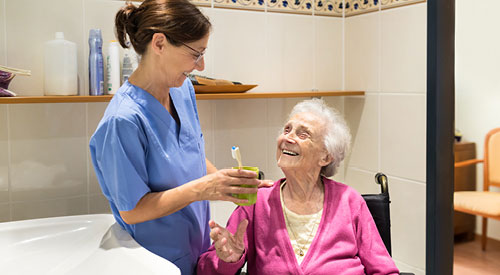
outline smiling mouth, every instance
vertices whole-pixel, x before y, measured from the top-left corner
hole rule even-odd
[[[283,149],[282,152],[284,154],[292,156],[296,156],[300,155],[298,153]]]

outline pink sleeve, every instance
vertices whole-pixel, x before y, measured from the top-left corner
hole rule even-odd
[[[249,245],[248,237],[253,235],[252,215],[246,212],[248,211],[252,212],[253,207],[242,207],[240,206],[235,209],[228,221],[226,226],[227,230],[234,234],[240,221],[246,218],[249,222],[244,239],[245,243],[245,251],[238,262],[231,263],[225,262],[218,258],[214,245],[211,245],[207,252],[204,253],[199,257],[197,267],[197,274],[229,274],[233,275],[237,273],[238,270],[244,266],[249,248],[248,243]]]
[[[399,271],[387,250],[378,232],[378,230],[367,206],[365,201],[361,199],[359,211],[357,217],[355,217],[354,221],[356,229],[356,236],[359,256],[362,263],[365,267],[366,274],[373,275],[384,274],[399,274]]]

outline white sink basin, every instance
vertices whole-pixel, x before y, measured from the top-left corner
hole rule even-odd
[[[0,274],[143,274],[180,274],[180,270],[172,263],[150,252],[141,246],[125,231],[117,224],[111,214],[99,214],[93,215],[69,216],[0,223]]]

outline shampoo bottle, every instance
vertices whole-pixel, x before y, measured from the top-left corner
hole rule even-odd
[[[89,36],[89,47],[90,51],[89,56],[89,95],[103,95],[104,89],[103,61],[102,50],[102,44],[101,29],[91,29]]]
[[[77,95],[78,91],[77,53],[76,43],[65,40],[63,32],[56,32],[55,39],[45,43],[44,48],[44,95]]]
[[[118,42],[114,40],[110,42],[108,49],[107,64],[107,87],[108,85],[107,94],[115,94],[120,86],[120,71],[119,46]]]

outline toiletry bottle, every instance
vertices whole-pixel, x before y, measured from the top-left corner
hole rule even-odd
[[[103,61],[102,50],[102,44],[101,29],[91,29],[89,36],[89,47],[90,51],[89,56],[89,95],[103,95],[104,89]]]
[[[127,48],[124,50],[124,54],[122,66],[122,83],[126,82],[132,73],[133,71],[132,65],[132,61],[130,56],[130,52]]]
[[[44,44],[44,95],[77,95],[78,91],[78,81],[77,58],[77,50],[76,43],[65,40],[63,32],[55,32],[55,39],[49,41]]]
[[[107,94],[115,94],[120,86],[120,74],[119,45],[117,41],[113,40],[109,43],[107,59]]]

